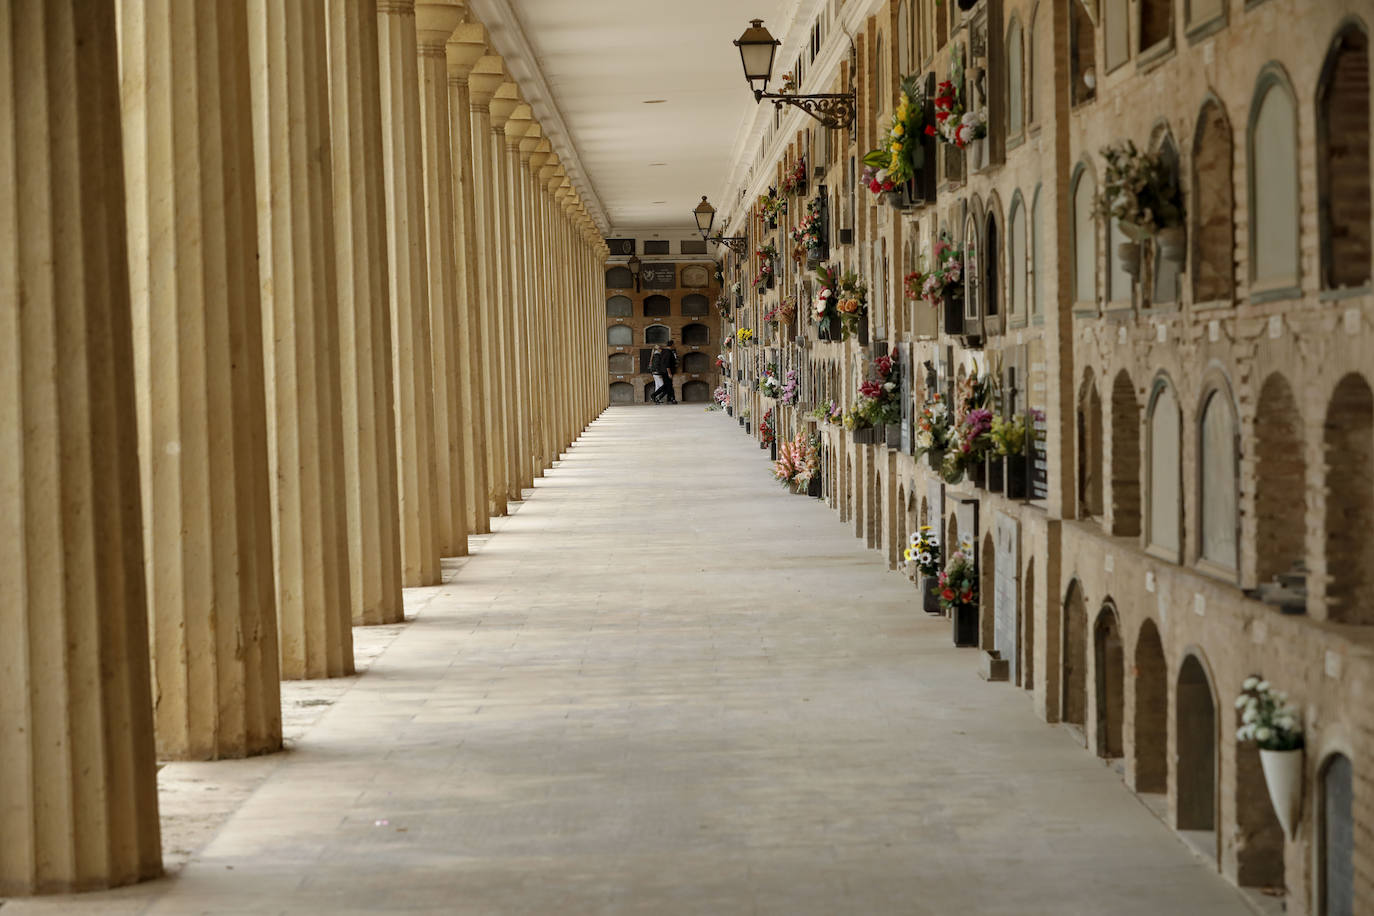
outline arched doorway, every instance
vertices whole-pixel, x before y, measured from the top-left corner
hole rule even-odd
[[[1203,665],[1196,655],[1190,654],[1184,658],[1177,679],[1175,720],[1176,726],[1176,788],[1177,804],[1175,825],[1178,830],[1207,832],[1213,835],[1210,841],[1202,844],[1203,850],[1215,857],[1217,758],[1217,723],[1215,699],[1209,677]]]
[[[1018,614],[1020,662],[1018,669],[1019,684],[1026,690],[1033,690],[1034,686],[1035,657],[1034,651],[1035,589],[1035,560],[1033,556],[1026,564],[1023,587],[1018,606]]]
[[[1080,583],[1075,579],[1071,584],[1064,603],[1064,622],[1061,661],[1061,721],[1082,727],[1085,723],[1086,689],[1086,654],[1087,624],[1086,605]]]
[[[1167,729],[1167,668],[1159,631],[1153,620],[1146,619],[1139,630],[1134,657],[1134,719],[1133,742],[1135,792],[1165,794],[1168,776],[1167,759],[1168,742]]]
[[[1101,608],[1094,627],[1095,691],[1096,706],[1095,727],[1097,756],[1112,759],[1123,757],[1124,684],[1124,653],[1118,616],[1113,605],[1107,603]]]
[[[874,472],[872,479],[872,484],[870,494],[869,515],[866,531],[866,542],[868,547],[881,551],[883,546],[882,539],[882,481],[881,474]]]
[[[687,403],[707,403],[711,400],[709,388],[706,382],[698,380],[685,382],[682,387],[682,402]]]
[[[1322,916],[1354,916],[1354,872],[1353,859],[1354,831],[1352,807],[1353,777],[1351,762],[1345,755],[1337,753],[1328,757],[1320,769],[1320,792],[1318,853],[1319,857],[1318,880],[1318,913]]]
[[[996,652],[996,632],[995,609],[996,582],[995,578],[996,564],[996,553],[992,530],[987,530],[984,535],[978,560],[979,604],[979,647],[990,652]]]

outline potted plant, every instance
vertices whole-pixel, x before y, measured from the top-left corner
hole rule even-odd
[[[1242,716],[1242,724],[1237,732],[1237,741],[1253,741],[1258,745],[1263,772],[1273,808],[1286,836],[1292,837],[1301,815],[1304,738],[1300,714],[1296,706],[1289,703],[1287,692],[1274,690],[1267,680],[1253,675],[1245,680],[1235,704]]]
[[[940,605],[952,618],[954,645],[959,646],[976,646],[978,642],[978,592],[976,567],[973,561],[971,543],[966,540],[950,556],[944,570],[939,573],[938,584]]]
[[[769,229],[777,229],[778,217],[787,213],[787,201],[785,197],[778,194],[776,188],[770,187],[766,195],[760,198],[760,211]]]
[[[945,331],[949,334],[960,334],[963,329],[963,254],[952,242],[947,234],[942,234],[933,244],[929,262],[923,253],[920,268],[906,275],[904,285],[907,298],[913,301],[922,300],[934,308],[942,309]]]
[[[938,542],[929,525],[920,527],[918,532],[911,535],[910,542],[904,553],[904,559],[909,564],[913,564],[918,577],[918,586],[922,594],[923,609],[927,614],[937,615],[941,613],[941,601],[938,589],[940,570],[940,555]]]

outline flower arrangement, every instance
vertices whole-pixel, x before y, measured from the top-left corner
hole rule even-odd
[[[786,197],[778,194],[776,188],[770,187],[767,193],[760,198],[759,203],[760,212],[765,220],[771,225],[775,225],[778,218],[787,213],[787,202]]]
[[[786,374],[781,393],[781,399],[784,404],[790,406],[795,406],[798,402],[800,390],[800,380],[799,375],[796,369],[789,369]]]
[[[983,111],[965,111],[953,81],[947,80],[939,84],[934,102],[936,124],[926,128],[927,135],[934,136],[943,142],[962,149],[975,140],[985,137],[987,133],[987,118]]]
[[[715,360],[715,365],[718,371],[727,371],[726,353],[719,353]]]
[[[753,336],[753,331],[749,328],[739,328],[736,333],[736,338],[741,346],[747,346],[752,342]]]
[[[780,189],[784,195],[799,193],[805,188],[807,179],[807,168],[804,158],[799,158],[792,167],[784,178]]]
[[[1252,675],[1243,682],[1243,691],[1237,698],[1235,705],[1242,715],[1242,724],[1236,733],[1237,741],[1255,741],[1261,749],[1278,751],[1299,749],[1304,745],[1303,727],[1297,707],[1288,703],[1287,692],[1274,690],[1267,680]]]
[[[775,441],[775,430],[773,424],[773,409],[769,408],[763,417],[760,422],[759,429],[762,445],[767,446],[772,445]]]
[[[953,293],[960,289],[962,282],[963,258],[961,250],[956,248],[945,234],[933,243],[932,258],[935,265],[928,270],[920,269],[905,276],[905,287],[907,298],[913,300],[920,299],[937,308]],[[925,265],[925,256],[922,255],[922,269]]]
[[[813,317],[819,324],[828,324],[833,329],[835,319],[839,320],[844,336],[848,336],[857,326],[859,319],[866,311],[867,286],[852,271],[839,276],[835,267],[823,264],[815,273],[819,281],[820,289],[813,307]]]
[[[791,323],[796,314],[796,307],[795,300],[790,297],[784,297],[779,305],[764,314],[763,320],[780,326]]]
[[[762,395],[769,398],[778,398],[781,392],[781,384],[776,376],[777,370],[776,365],[771,363],[766,366],[763,374],[758,379],[758,389]]]
[[[976,571],[972,558],[972,543],[963,539],[958,550],[951,554],[944,570],[939,572],[938,583],[938,594],[941,606],[947,611],[953,612],[959,608],[976,605],[978,597],[978,591]]]
[[[827,404],[816,407],[809,415],[817,422],[833,425],[842,425],[844,417],[844,409],[832,399]]]
[[[910,542],[903,555],[905,563],[912,564],[921,575],[934,578],[940,574],[938,539],[931,533],[933,527],[925,525],[910,536]]]
[[[733,323],[734,319],[733,311],[730,298],[726,292],[722,291],[718,296],[715,304],[718,311],[724,321]]]
[[[815,477],[819,470],[819,437],[800,431],[791,441],[782,443],[779,448],[779,456],[773,466],[773,476],[782,484],[797,489],[804,487]]]
[[[923,152],[919,142],[921,122],[924,116],[924,104],[917,75],[901,79],[899,100],[893,119],[878,147],[865,155],[862,160],[867,167],[876,170],[866,183],[872,193],[892,190],[894,185],[910,180],[923,164]]]
[[[896,360],[894,355],[880,356],[873,361],[871,377],[860,384],[858,401],[852,411],[855,428],[863,428],[900,422],[901,407],[896,373]]]
[[[770,285],[775,275],[774,262],[777,256],[776,245],[771,241],[755,252],[759,262],[759,269],[753,280],[753,285],[757,293],[762,294]]]
[[[781,85],[779,89],[779,94],[794,94],[798,92],[798,84],[795,75],[791,70],[781,76]]]
[[[1181,227],[1183,223],[1183,203],[1181,193],[1171,171],[1158,152],[1142,152],[1130,141],[1105,147],[1100,151],[1106,162],[1103,187],[1096,201],[1096,210],[1100,216],[1117,220],[1123,232],[1134,241],[1143,241],[1156,235],[1165,229]]]
[[[925,401],[916,421],[916,443],[920,454],[944,451],[950,447],[954,435],[950,412],[940,393],[933,393]]]
[[[793,241],[804,247],[809,257],[819,257],[824,250],[824,242],[821,236],[820,204],[818,199],[807,200],[805,213],[797,227],[791,229],[790,236]]]
[[[731,400],[727,386],[721,385],[716,388],[713,394],[713,398],[717,406],[721,408],[726,408],[730,406]]]
[[[1039,410],[1032,410],[1026,413],[1007,418],[994,416],[991,423],[990,435],[993,449],[999,456],[1006,457],[1025,455],[1033,421],[1044,418]]]
[[[979,407],[967,412],[956,428],[957,442],[956,450],[965,465],[982,460],[993,446],[991,433],[993,414],[989,409]]]
[[[895,183],[886,169],[881,169],[866,165],[860,177],[860,183],[875,195],[895,190]]]

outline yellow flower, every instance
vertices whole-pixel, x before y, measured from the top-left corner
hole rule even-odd
[[[903,136],[904,132],[904,128],[899,124],[898,124],[893,127],[892,132],[893,136],[899,137]]]
[[[892,153],[897,154],[901,152],[903,147],[901,142],[892,142],[891,149]]]

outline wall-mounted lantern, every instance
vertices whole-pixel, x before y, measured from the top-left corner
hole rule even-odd
[[[847,93],[811,94],[799,94],[795,92],[770,93],[766,91],[771,75],[776,51],[781,42],[773,37],[764,26],[762,19],[755,19],[734,44],[739,48],[742,64],[746,78],[758,103],[766,98],[774,101],[775,108],[787,105],[796,106],[831,129],[848,129],[853,125],[857,108],[856,94],[853,89]]]
[[[744,256],[748,251],[747,236],[739,237],[724,237],[721,233],[711,238],[710,233],[716,212],[715,208],[708,202],[707,197],[703,196],[700,203],[693,211],[694,216],[698,230],[705,240],[725,245],[738,255]]]

